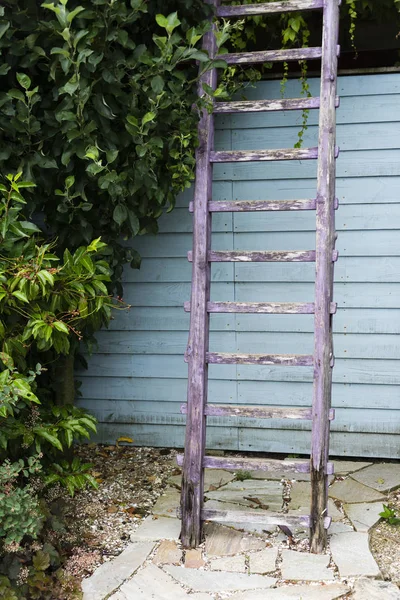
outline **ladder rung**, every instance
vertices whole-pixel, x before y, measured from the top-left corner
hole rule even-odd
[[[269,302],[254,302],[250,303],[230,302],[207,302],[207,313],[234,313],[257,314],[315,314],[315,303],[291,303]],[[331,314],[335,314],[337,310],[337,303],[332,302],[330,309]],[[190,313],[190,301],[184,303],[184,310]]]
[[[260,365],[302,366],[313,366],[313,355],[277,354],[254,354],[232,353],[228,353],[208,352],[206,355],[206,361],[210,364],[227,364]]]
[[[236,17],[276,13],[282,13],[286,12],[319,9],[324,7],[324,0],[287,0],[282,2],[274,2],[270,3],[254,4],[234,6],[217,7],[217,17]]]
[[[268,472],[291,473],[310,473],[310,460],[283,461],[272,459],[258,459],[248,458],[204,456],[202,464],[203,468],[207,468],[224,469],[238,471],[236,470],[257,471],[259,470]],[[334,464],[328,461],[326,472],[329,476],[334,473]],[[178,466],[182,466],[184,461],[184,454],[178,454],[176,458]]]
[[[263,524],[267,526],[276,525],[291,527],[302,526],[309,528],[311,520],[310,516],[306,515],[302,516],[290,516],[283,514],[271,514],[266,513],[262,514],[261,511],[245,511],[202,509],[201,514],[201,520],[206,521],[243,523],[254,523]],[[324,517],[324,528],[328,529],[331,523],[331,517]]]
[[[316,251],[312,250],[308,250],[306,251],[211,251],[208,255],[208,260],[211,262],[315,262],[316,256]],[[338,255],[338,251],[334,250],[332,256],[332,260],[333,262],[337,261]],[[192,251],[188,251],[188,259],[190,263],[193,259],[193,255]]]
[[[209,521],[235,523],[255,523],[267,526],[275,525],[291,527],[310,527],[311,518],[307,515],[301,516],[291,516],[283,514],[275,514],[266,512],[259,510],[250,511],[207,509],[201,509],[201,521]],[[328,529],[332,520],[330,517],[324,517],[324,528]],[[182,518],[181,508],[178,507],[176,512],[178,519]]]
[[[249,201],[245,200],[241,201],[210,201],[208,204],[208,208],[209,212],[246,212],[269,211],[288,211],[311,210],[316,210],[316,199],[300,199],[298,200],[287,200],[277,201],[273,200],[257,201]],[[194,208],[194,203],[192,200],[189,204],[189,212],[193,212]],[[337,209],[339,205],[339,201],[336,197],[334,208]]]
[[[259,150],[245,151],[241,150],[227,151],[214,151],[210,152],[210,162],[215,163],[244,162],[267,161],[303,160],[310,160],[318,158],[318,150],[317,146],[312,148],[297,148],[270,150]],[[337,158],[339,154],[339,148],[335,147],[335,158]]]
[[[223,113],[262,112],[273,111],[283,111],[311,109],[318,109],[320,106],[320,97],[314,97],[312,98],[280,99],[253,101],[216,102],[213,108],[213,112],[218,114]],[[339,96],[336,99],[336,107],[339,107]]]
[[[263,419],[283,419],[306,420],[312,420],[312,408],[288,408],[259,406],[237,405],[211,404],[207,404],[204,413],[206,416],[225,417],[243,417]],[[181,414],[187,414],[187,403],[181,404]],[[334,420],[334,409],[330,409],[329,420]]]
[[[298,48],[262,51],[224,54],[218,55],[218,59],[225,61],[228,64],[253,64],[269,62],[296,61],[300,60],[319,59],[322,55],[322,47],[312,47],[310,48]],[[337,49],[337,56],[340,52],[340,47],[338,44]]]

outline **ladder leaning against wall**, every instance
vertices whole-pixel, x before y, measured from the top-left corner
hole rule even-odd
[[[338,44],[339,0],[287,0],[262,4],[227,6],[220,5],[218,0],[204,0],[215,7],[217,17],[229,18],[303,10],[323,10],[322,47],[218,55],[229,64],[249,64],[279,61],[321,59],[321,97],[256,101],[214,102],[212,113],[203,112],[199,125],[199,145],[196,156],[196,177],[193,207],[193,252],[188,254],[192,264],[191,301],[184,306],[190,313],[190,331],[186,359],[188,363],[188,398],[181,411],[187,414],[185,453],[177,458],[183,469],[180,515],[182,520],[181,541],[186,548],[200,545],[202,521],[251,522],[291,526],[300,524],[310,528],[311,552],[322,552],[325,547],[330,519],[327,512],[328,477],[333,471],[333,465],[328,462],[330,421],[335,417],[331,405],[332,371],[334,361],[332,339],[332,316],[337,307],[333,302],[333,264],[336,259],[334,218],[337,201],[335,197],[335,163],[338,153],[335,143],[335,112],[339,102],[336,96]],[[311,473],[311,515],[295,517],[282,514],[254,517],[254,513],[208,510],[203,507],[204,483],[204,468],[217,468]],[[284,461],[205,456],[206,416],[239,416],[243,417],[303,419],[312,420],[311,452],[310,461]],[[208,364],[246,364],[294,366],[313,366],[313,391],[312,408],[297,408],[237,406],[207,403]],[[316,262],[315,302],[290,303],[272,302],[210,302],[210,282],[211,262],[243,260],[265,262]],[[310,355],[274,355],[209,352],[209,313],[236,313],[266,314],[314,314],[314,353]],[[316,250],[271,251],[267,252],[211,251],[212,212],[315,210],[316,216]],[[213,163],[260,161],[303,160],[318,159],[316,199],[272,201],[214,201],[212,194]],[[214,114],[291,110],[319,109],[319,132],[318,147],[255,151],[214,151]],[[217,84],[216,68],[201,76],[199,94],[204,95],[203,82],[215,89]],[[204,38],[204,49],[212,59],[216,52],[216,40],[212,29]]]

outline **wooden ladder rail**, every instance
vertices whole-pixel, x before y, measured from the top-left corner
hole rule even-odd
[[[207,518],[217,521],[222,516],[203,509],[204,479],[204,467],[227,468],[226,460],[216,459],[212,465],[205,458],[206,417],[210,410],[219,411],[219,407],[207,409],[208,366],[209,362],[255,364],[295,364],[314,365],[311,459],[307,471],[311,473],[312,498],[311,516],[298,517],[309,525],[312,552],[321,552],[326,544],[326,533],[330,520],[327,515],[327,475],[333,472],[333,465],[328,463],[329,443],[329,424],[334,415],[331,409],[331,393],[333,357],[331,315],[337,310],[332,302],[333,278],[333,262],[337,257],[335,251],[334,210],[338,207],[335,195],[335,159],[339,151],[335,148],[335,107],[339,104],[336,97],[338,12],[340,0],[287,0],[260,5],[248,5],[253,13],[243,6],[227,7],[233,17],[248,14],[279,12],[286,10],[323,8],[323,43],[321,49],[306,49],[303,57],[300,49],[293,58],[322,58],[321,98],[310,107],[320,109],[319,143],[316,149],[245,152],[213,152],[214,127],[213,114],[203,111],[199,125],[199,145],[196,155],[196,175],[193,228],[193,250],[191,257],[193,264],[190,309],[191,315],[189,341],[186,358],[189,363],[186,437],[184,455],[181,461],[183,472],[180,514],[182,521],[181,539],[184,547],[196,547],[201,541],[201,520]],[[316,210],[317,221],[316,226],[317,244],[315,253],[255,253],[211,253],[211,212],[220,210],[212,199],[212,166],[214,162],[233,162],[260,160],[292,160],[297,158],[318,159],[317,197],[315,201],[288,201],[284,204],[266,201],[257,204],[228,202],[223,210]],[[254,304],[210,303],[210,266],[212,260],[295,260],[294,256],[300,260],[316,260],[316,287],[314,304],[258,303]],[[309,357],[280,355],[232,355],[208,352],[209,312],[233,310],[240,312],[315,313],[315,336],[314,355]],[[242,106],[227,105],[219,112],[263,110],[283,110],[285,105],[268,102]],[[265,59],[266,53],[246,53],[228,56],[228,63],[259,62]],[[203,95],[202,83],[206,83],[215,90],[216,83],[216,69],[201,75],[198,94]],[[213,57],[216,51],[215,37],[212,30],[204,37],[203,48]],[[287,51],[267,52],[272,60],[287,60]],[[217,8],[217,15],[222,16],[226,9],[218,8],[219,0],[204,0]],[[269,523],[284,522],[282,514],[266,518]],[[290,104],[290,109],[300,108],[303,101],[294,99]],[[237,414],[237,408],[225,406],[224,414]],[[305,418],[303,413],[286,414],[286,418]],[[290,471],[304,471],[305,465],[292,465]],[[257,466],[266,470],[277,469],[268,461],[269,465]],[[264,416],[280,413],[278,408],[269,413],[266,409]],[[243,513],[243,520],[252,517]],[[228,515],[225,520],[232,520],[232,515]]]
[[[327,514],[328,498],[328,486],[327,465],[329,453],[330,424],[329,413],[331,407],[332,385],[332,370],[334,362],[332,330],[332,318],[330,307],[333,296],[333,264],[331,257],[335,247],[335,186],[336,166],[335,162],[336,122],[337,55],[336,51],[339,29],[339,0],[326,0],[323,10],[323,21],[319,125],[316,222],[316,269],[315,292],[314,343],[314,358],[313,411],[310,467],[312,496],[311,507],[310,548],[312,552],[319,553],[323,551],[327,542],[327,532],[324,526],[324,518]]]
[[[191,313],[189,339],[187,353],[190,357],[188,368],[187,424],[186,428],[181,499],[182,526],[181,539],[184,548],[197,547],[201,542],[201,511],[203,507],[204,477],[203,459],[205,452],[206,424],[205,408],[207,403],[208,381],[208,364],[206,358],[209,342],[209,314],[206,307],[210,297],[211,265],[208,256],[211,246],[211,214],[208,209],[208,202],[212,200],[212,183],[213,165],[210,161],[210,154],[214,147],[214,115],[203,109],[198,127],[199,143],[196,154],[193,232],[193,262],[191,292]],[[204,96],[203,83],[215,90],[217,81],[217,70],[213,69],[201,75],[199,82],[199,96]],[[203,48],[212,59],[216,53],[216,40],[213,27],[203,38]],[[205,0],[206,3],[216,6],[216,0]]]

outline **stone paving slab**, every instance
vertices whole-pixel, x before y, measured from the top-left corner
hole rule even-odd
[[[349,461],[341,460],[333,460],[334,468],[334,475],[347,475],[355,472],[360,470],[373,464],[374,463],[368,462]]]
[[[176,517],[177,513],[177,509],[180,503],[180,493],[177,489],[173,488],[167,488],[163,494],[158,498],[155,504],[152,509],[152,513],[155,515],[171,517]]]
[[[266,525],[258,523],[241,523],[236,521],[236,522],[223,523],[225,526],[236,529],[236,530],[259,535],[264,536],[268,533],[276,530],[276,526]],[[233,511],[244,510],[244,506],[241,506],[236,503],[222,502],[215,500],[209,500],[204,503],[204,509],[223,510],[228,510]],[[258,515],[264,511],[259,508],[254,509],[246,506],[245,510],[249,513],[255,512],[254,514]],[[265,512],[266,516],[269,512]],[[254,506],[255,502],[251,505]]]
[[[383,506],[379,502],[373,503],[345,504],[344,509],[346,514],[351,521],[356,531],[367,532],[374,524],[378,522],[381,518],[379,514],[383,510]]]
[[[350,478],[341,481],[335,481],[329,488],[329,496],[349,504],[352,503],[358,503],[380,501],[384,501],[386,497],[379,492]]]
[[[282,551],[282,558],[281,571],[283,579],[293,581],[325,581],[334,579],[334,575],[332,571],[327,568],[330,561],[330,555],[318,555],[288,550]]]
[[[297,510],[302,509],[303,511],[305,506],[306,508],[307,506],[305,515],[309,513],[311,501],[311,488],[310,483],[304,482],[295,482],[292,486],[290,493],[290,502],[289,504],[290,510]]]
[[[196,596],[190,595],[175,581],[167,574],[159,568],[154,565],[149,565],[140,571],[131,579],[122,585],[118,592],[109,598],[109,600],[190,600]],[[212,596],[204,595],[203,600],[211,600]],[[181,567],[173,567],[178,569]]]
[[[255,552],[248,555],[249,563],[249,569],[250,573],[263,574],[270,573],[276,570],[276,563],[278,555],[278,548],[274,547],[270,548],[266,548],[258,552]]]
[[[215,558],[210,561],[210,568],[215,571],[235,572],[240,573],[246,573],[246,559],[244,555],[237,555],[239,556],[225,557]]]
[[[400,464],[394,463],[378,463],[380,464],[375,464],[359,472],[353,474],[352,478],[363,484],[381,492],[388,492],[399,487],[400,487]]]
[[[250,507],[257,507],[259,503],[268,506],[268,510],[273,511],[277,511],[282,508],[283,498],[282,500],[283,487],[281,483],[276,481],[266,481],[247,480],[243,481],[235,481],[230,483],[218,490],[206,493],[207,499]],[[257,499],[254,501],[250,498]]]
[[[125,580],[133,574],[135,570],[139,568],[153,549],[155,544],[152,542],[140,542],[131,544],[117,557],[110,561],[104,563],[97,568],[93,575],[82,582],[83,600],[101,600],[118,588]]]
[[[204,490],[206,492],[220,487],[234,480],[236,475],[225,470],[215,469],[205,469]],[[181,487],[182,475],[177,475],[169,478],[168,483],[175,486],[180,489]]]
[[[174,566],[165,566],[165,571],[182,584],[195,591],[216,593],[223,592],[257,589],[265,589],[275,585],[276,579],[259,575],[253,575],[216,571],[208,571],[192,570]]]
[[[155,518],[151,516],[147,516],[139,527],[131,536],[131,541],[153,540],[158,541],[163,539],[172,540],[176,540],[179,538],[181,527],[180,519],[164,517]]]
[[[155,556],[152,562],[157,565],[166,564],[172,564],[179,565],[181,561],[182,555],[182,550],[179,549],[175,541],[169,540],[163,540],[158,548]]]
[[[259,492],[265,495],[267,494],[274,495],[281,495],[282,498],[283,486],[280,481],[264,481],[249,479],[250,480],[238,481],[233,481],[224,486],[223,491],[242,491],[246,493],[246,494],[250,493]]]
[[[340,521],[336,521],[332,522],[328,530],[329,535],[333,535],[335,534],[354,531],[354,528],[350,525],[346,523],[344,523]]]
[[[203,568],[205,566],[205,562],[203,558],[201,549],[196,548],[192,549],[186,550],[185,557],[185,568],[195,569],[199,568]]]
[[[265,542],[258,538],[244,535],[236,530],[214,523],[206,523],[204,527],[205,540],[205,546],[206,554],[209,558],[219,556],[230,556],[252,550],[257,550],[265,548]]]
[[[270,589],[259,591],[250,591],[243,593],[235,594],[231,596],[231,600],[335,600],[340,598],[349,591],[348,585],[340,584],[329,584],[325,586],[317,585],[318,586],[305,585],[301,585],[285,586],[274,589]],[[366,597],[362,600],[369,600]]]
[[[400,591],[398,587],[392,583],[379,580],[372,580],[365,578],[361,578],[355,582],[354,591],[352,600],[400,600]]]
[[[281,510],[282,506],[282,498],[269,495],[265,495],[261,493],[252,492],[251,496],[247,496],[245,492],[226,491],[221,490],[217,492],[208,492],[206,498],[218,501],[222,503],[236,504],[236,510],[246,510],[249,508],[256,508],[261,503],[262,506],[267,507],[269,511],[275,512]]]
[[[349,532],[347,533],[341,533],[333,535],[330,540],[330,547],[333,560],[337,566],[341,577],[359,577],[363,576],[376,577],[380,576],[379,568],[369,549],[369,538],[367,533],[359,532]]]

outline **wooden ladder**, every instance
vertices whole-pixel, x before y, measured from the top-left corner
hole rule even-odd
[[[323,9],[322,47],[227,54],[217,56],[230,64],[246,64],[294,60],[321,59],[321,86],[319,98],[307,98],[213,103],[213,114],[203,111],[199,125],[199,145],[196,156],[196,176],[194,200],[190,208],[193,212],[193,252],[188,254],[192,265],[191,302],[185,304],[185,311],[191,311],[189,341],[185,359],[188,363],[188,401],[181,409],[187,416],[185,452],[178,457],[178,464],[183,466],[182,493],[179,514],[182,520],[181,541],[186,548],[200,545],[202,521],[207,520],[222,522],[258,522],[291,526],[299,524],[310,528],[311,551],[322,552],[325,547],[330,519],[327,512],[328,475],[333,473],[333,465],[328,461],[330,422],[335,416],[331,406],[332,369],[334,363],[332,339],[332,318],[337,306],[332,302],[333,288],[333,264],[336,259],[334,214],[338,204],[335,195],[335,158],[339,155],[335,143],[335,110],[338,105],[336,94],[338,44],[339,0],[289,0],[250,5],[220,6],[218,0],[204,0],[215,7],[217,17],[230,18],[304,10]],[[295,517],[282,514],[256,516],[252,513],[209,510],[203,508],[204,482],[204,468],[217,468],[311,473],[312,498],[310,515]],[[205,456],[206,416],[237,416],[269,419],[274,418],[303,419],[312,420],[311,461],[282,461]],[[298,408],[235,406],[207,403],[208,364],[245,364],[297,366],[314,366],[312,409]],[[315,301],[299,303],[261,302],[243,303],[210,301],[210,267],[213,261],[316,262]],[[231,354],[209,351],[209,313],[314,314],[314,355]],[[211,250],[211,221],[213,212],[272,211],[293,211],[316,210],[316,250],[252,252]],[[316,199],[273,201],[212,201],[212,176],[214,163],[292,160],[318,159]],[[319,109],[319,134],[318,147],[254,151],[214,151],[214,114],[290,110]],[[216,88],[217,74],[215,69],[201,75],[199,94],[204,95],[202,84]],[[203,49],[213,58],[216,53],[216,40],[212,29],[205,35]]]

